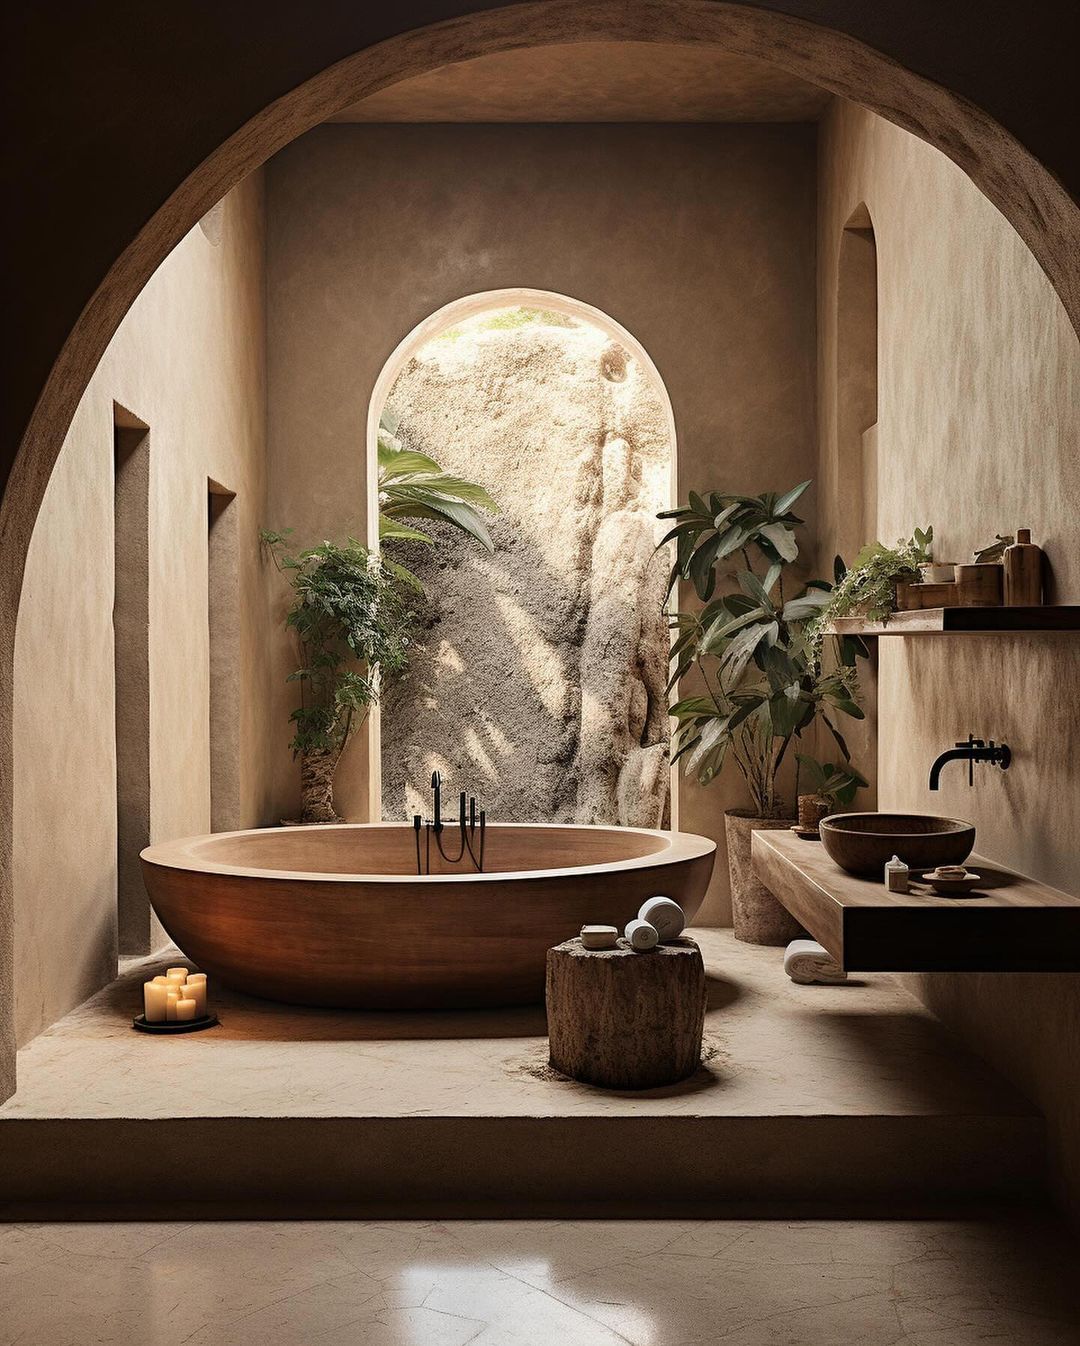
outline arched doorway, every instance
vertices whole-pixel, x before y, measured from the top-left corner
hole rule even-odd
[[[1049,171],[980,109],[840,32],[747,5],[699,4],[689,0],[666,0],[639,11],[614,2],[581,5],[569,0],[488,10],[402,34],[340,61],[259,111],[183,179],[113,264],[86,305],[51,370],[25,434],[0,512],[0,537],[7,559],[0,596],[0,653],[3,663],[0,739],[4,745],[0,807],[5,819],[0,848],[5,867],[0,894],[0,984],[11,985],[12,938],[10,877],[11,723],[11,668],[23,562],[44,489],[73,412],[106,345],[143,284],[180,238],[238,181],[286,143],[358,97],[413,74],[488,51],[562,41],[607,39],[713,42],[804,74],[833,92],[863,104],[942,149],[962,167],[1014,225],[1042,263],[1076,322],[1080,304],[1074,261],[1075,211],[1065,191]],[[11,1036],[7,1016],[0,1020],[0,1098],[14,1088]]]
[[[377,380],[368,417],[369,538],[378,535],[376,445],[381,417],[390,406],[400,442],[434,458],[452,475],[476,478],[498,501],[500,513],[491,523],[492,555],[447,526],[423,527],[435,536],[436,547],[414,545],[405,557],[425,586],[421,654],[404,680],[387,688],[368,745],[372,815],[394,818],[424,810],[429,773],[438,768],[454,789],[476,790],[494,818],[656,826],[670,816],[665,683],[668,639],[662,610],[666,563],[656,552],[656,514],[675,500],[675,423],[670,398],[650,355],[626,328],[595,307],[549,291],[515,288],[471,295],[442,307],[401,341]],[[601,572],[609,577],[601,590],[591,582]]]

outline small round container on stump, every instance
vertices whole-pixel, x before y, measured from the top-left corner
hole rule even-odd
[[[695,1073],[700,1063],[706,1001],[705,970],[700,950],[694,941],[685,937],[643,953],[634,952],[624,941],[610,950],[586,950],[577,937],[547,951],[546,997],[551,1067],[580,1082],[616,1089],[649,1089],[678,1082]]]

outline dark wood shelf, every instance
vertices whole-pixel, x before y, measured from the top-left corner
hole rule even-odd
[[[985,880],[975,891],[962,897],[941,897],[925,884],[915,884],[908,894],[887,893],[882,882],[850,876],[832,861],[820,842],[807,842],[785,831],[756,831],[752,837],[753,868],[760,880],[846,971],[889,971],[1080,972],[1080,900],[972,854],[966,863]]]
[[[1034,632],[1062,633],[1080,631],[1080,605],[1045,605],[1036,607],[942,607],[896,613],[885,623],[858,617],[837,618],[827,629],[832,635],[903,636],[947,633],[990,634]]]

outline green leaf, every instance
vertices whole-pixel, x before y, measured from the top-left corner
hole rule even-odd
[[[381,515],[379,519],[379,535],[380,541],[392,540],[402,540],[422,542],[434,546],[432,539],[427,535],[403,523],[396,519]]]
[[[737,582],[745,594],[759,605],[765,612],[770,614],[774,611],[773,606],[766,589],[758,578],[750,571],[743,570],[738,573]]]
[[[387,484],[412,477],[420,476],[437,475],[441,473],[440,465],[434,460],[427,456],[417,452],[404,449],[388,442],[386,437],[380,436],[378,446],[379,484],[380,488]]]
[[[759,529],[760,535],[769,541],[783,560],[790,562],[794,561],[798,555],[798,544],[793,531],[785,524],[767,524]]]
[[[811,484],[812,479],[808,479],[784,494],[775,503],[772,512],[775,516],[785,515]]]

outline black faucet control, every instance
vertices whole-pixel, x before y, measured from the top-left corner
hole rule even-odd
[[[938,790],[942,768],[948,762],[954,760],[966,760],[968,764],[969,787],[974,786],[974,766],[976,762],[987,762],[998,765],[1003,771],[1011,765],[1012,753],[1007,743],[998,744],[992,739],[987,742],[970,734],[966,741],[957,742],[954,748],[949,749],[939,755],[930,768],[929,785],[930,790]]]

